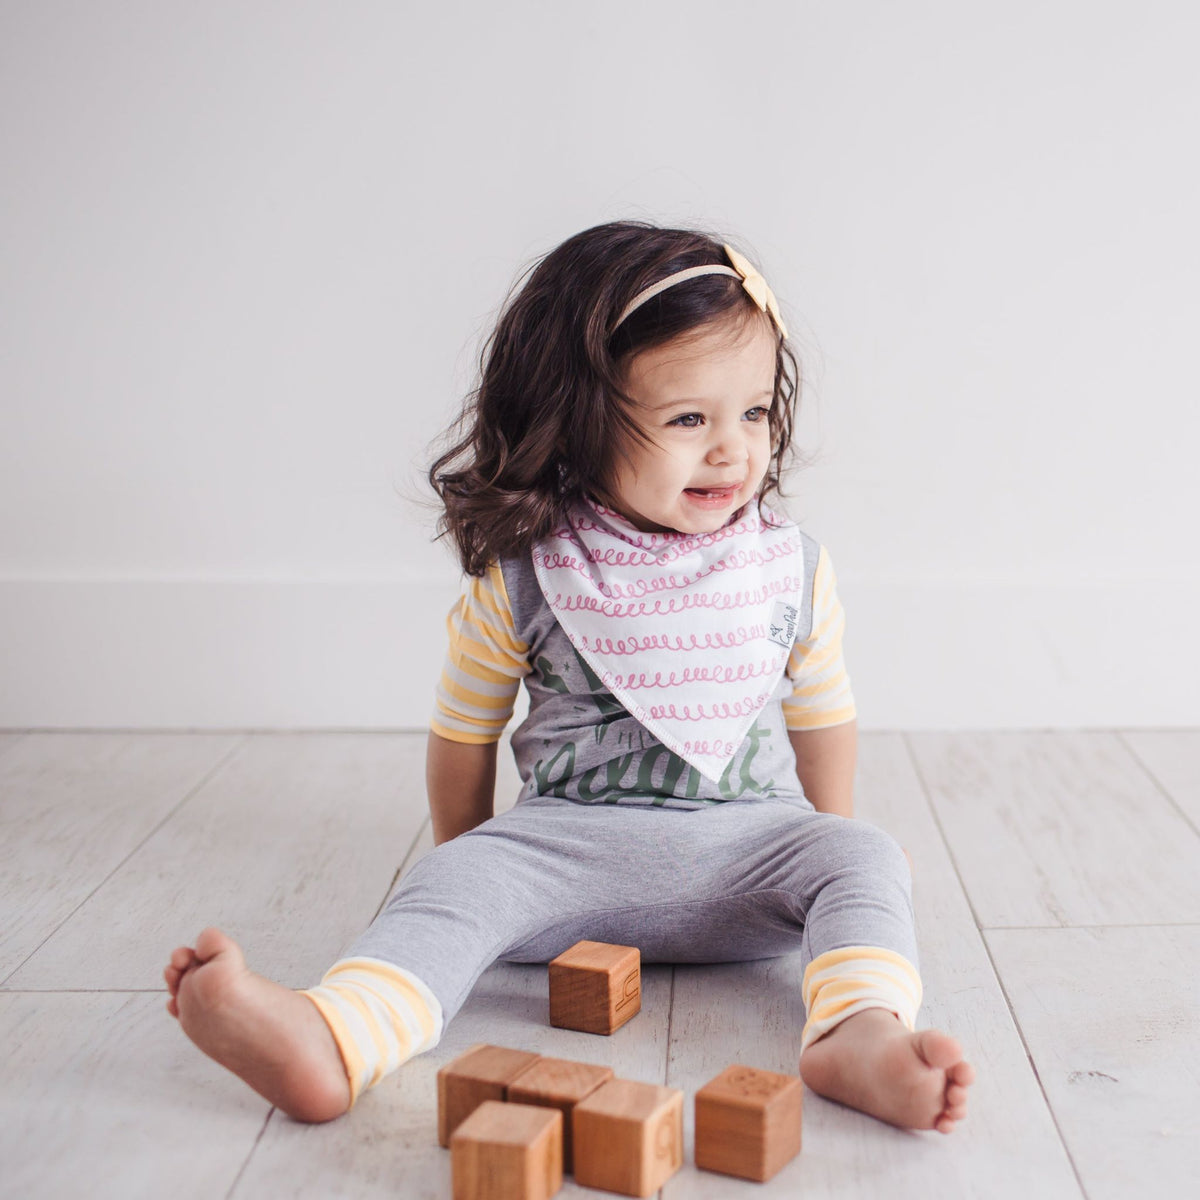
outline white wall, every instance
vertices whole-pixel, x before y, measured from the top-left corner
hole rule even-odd
[[[1192,3],[726,3],[662,2],[451,4],[6,0],[0,17],[0,727],[421,726],[458,572],[415,503],[429,446],[471,379],[478,341],[519,267],[581,227],[625,216],[716,227],[753,251],[783,302],[810,373],[802,441],[821,458],[796,480],[792,513],[832,549],[849,615],[848,655],[865,727],[1200,724],[1197,339],[1200,265],[1200,10]]]

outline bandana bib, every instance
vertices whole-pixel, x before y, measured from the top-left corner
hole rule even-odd
[[[542,594],[573,646],[627,711],[660,741],[712,781],[718,782],[758,715],[776,690],[796,636],[804,571],[801,535],[794,524],[766,525],[753,504],[745,506],[739,519],[713,534],[643,533],[615,512],[590,502],[571,513],[568,522],[533,548],[533,563]]]

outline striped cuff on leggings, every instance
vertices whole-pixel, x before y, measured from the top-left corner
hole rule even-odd
[[[830,1031],[848,1017],[870,1008],[882,1008],[895,1013],[906,1028],[913,1030],[922,997],[922,984],[916,968],[900,954],[881,948],[857,946],[825,952],[811,962],[804,973],[803,996],[808,1016],[802,1035],[801,1050]]]
[[[312,1001],[331,1030],[345,1066],[353,1105],[362,1091],[374,1085],[412,1056],[435,1046],[440,1038],[443,1024],[441,1005],[431,991],[413,974],[382,960],[359,957],[340,960],[326,973],[319,986],[300,992]]]

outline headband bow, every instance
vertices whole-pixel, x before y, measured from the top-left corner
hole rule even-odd
[[[742,280],[743,287],[761,311],[769,313],[784,339],[788,337],[776,298],[765,279],[747,258],[725,243],[723,249]]]
[[[733,267],[720,264],[701,265],[683,269],[643,289],[624,308],[613,327],[614,333],[630,315],[648,301],[668,288],[696,277],[714,274],[723,274],[740,279],[746,292],[761,311],[769,312],[782,338],[786,340],[787,334],[775,296],[763,277],[747,259],[727,244],[724,249]]]

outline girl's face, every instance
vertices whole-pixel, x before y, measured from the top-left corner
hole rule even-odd
[[[772,327],[765,320],[751,319],[732,334],[728,324],[707,328],[633,356],[625,376],[625,389],[636,404],[632,415],[648,440],[635,442],[616,460],[608,502],[637,528],[647,532],[705,533],[721,529],[739,508],[755,497],[769,467],[772,449],[768,418],[775,386],[776,342]]]

